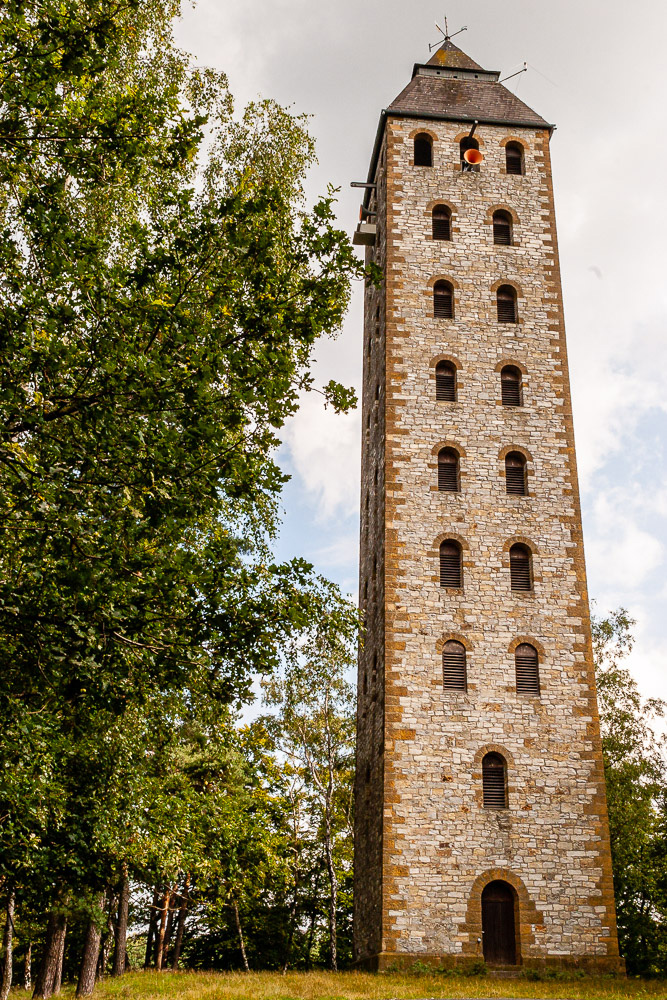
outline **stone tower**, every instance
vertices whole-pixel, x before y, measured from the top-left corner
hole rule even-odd
[[[380,118],[357,237],[385,274],[382,288],[368,287],[365,298],[360,599],[368,627],[359,663],[355,862],[355,952],[357,961],[371,968],[414,962],[561,965],[603,970],[622,970],[618,952],[604,780],[594,675],[549,150],[552,127],[499,83],[497,73],[484,70],[447,39]]]

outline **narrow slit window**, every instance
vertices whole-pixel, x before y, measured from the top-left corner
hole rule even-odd
[[[421,133],[414,138],[414,165],[419,166],[432,167],[433,161],[432,139],[427,133]]]
[[[483,792],[483,804],[486,809],[500,810],[508,808],[506,772],[506,763],[503,757],[497,753],[487,753],[483,759],[482,764]]]
[[[456,368],[451,362],[441,361],[436,365],[436,400],[452,402],[456,401]]]
[[[434,286],[434,318],[452,319],[454,315],[454,298],[452,286],[448,282],[440,280],[436,282]]]
[[[461,547],[456,541],[444,541],[440,547],[440,586],[444,588],[459,589],[462,587],[462,570]]]
[[[509,452],[505,459],[506,481],[506,493],[512,495],[527,495],[526,462],[525,456],[517,452]]]
[[[516,290],[510,285],[502,285],[497,292],[497,317],[499,323],[518,323],[517,300]]]
[[[451,211],[447,206],[439,205],[433,209],[432,216],[432,235],[434,240],[451,241]]]
[[[531,644],[520,644],[515,651],[516,687],[517,693],[536,696],[540,695],[539,662],[538,651]]]
[[[459,454],[452,448],[443,448],[438,455],[438,491],[459,492]]]
[[[462,643],[452,640],[444,644],[442,656],[443,666],[443,685],[445,689],[467,691],[467,673],[466,650]]]
[[[522,544],[514,544],[510,550],[510,566],[511,588],[514,591],[532,591],[532,578],[531,553],[527,546]]]
[[[519,143],[511,142],[505,146],[506,154],[506,173],[514,175],[524,175],[524,153],[523,148]]]
[[[512,217],[507,211],[499,210],[494,213],[493,218],[493,232],[494,244],[504,246],[511,246],[513,243],[513,234]]]
[[[505,366],[501,371],[501,392],[502,404],[505,406],[523,406],[522,377],[520,369],[515,366]]]

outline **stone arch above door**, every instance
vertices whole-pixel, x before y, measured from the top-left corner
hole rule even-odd
[[[486,871],[478,876],[473,883],[469,896],[465,922],[461,926],[461,931],[468,934],[468,940],[462,944],[462,955],[483,959],[482,936],[482,909],[481,902],[482,892],[489,883],[498,880],[506,882],[515,890],[518,901],[518,918],[516,926],[517,935],[520,940],[520,947],[517,954],[517,963],[522,961],[534,954],[535,944],[535,930],[544,930],[544,920],[542,912],[538,910],[529,895],[521,878],[509,870],[501,868],[494,868]]]

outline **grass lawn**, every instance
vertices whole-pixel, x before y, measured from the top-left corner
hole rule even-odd
[[[347,972],[337,974],[324,972],[279,974],[275,973],[175,973],[136,972],[117,980],[107,978],[96,988],[94,1000],[221,1000],[422,1000],[426,998],[564,998],[571,1000],[613,1000],[617,998],[651,997],[667,999],[667,981],[649,982],[601,977],[542,981],[531,981],[524,979],[498,979],[487,976],[466,977],[441,974],[391,973],[374,974]],[[64,990],[67,1000],[73,995],[73,986]],[[17,989],[13,1000],[26,995]]]

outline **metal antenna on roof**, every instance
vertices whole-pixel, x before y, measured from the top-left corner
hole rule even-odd
[[[498,82],[503,83],[508,80],[520,75],[528,70],[528,65],[524,61],[523,68],[516,72],[506,77]]]
[[[448,21],[446,15],[444,18],[445,27],[444,31],[436,21],[435,25],[438,30],[443,36],[444,40],[448,41],[462,32],[468,30],[466,25],[451,35],[449,34]],[[439,40],[438,42],[429,45],[429,52],[438,47],[443,43]]]

